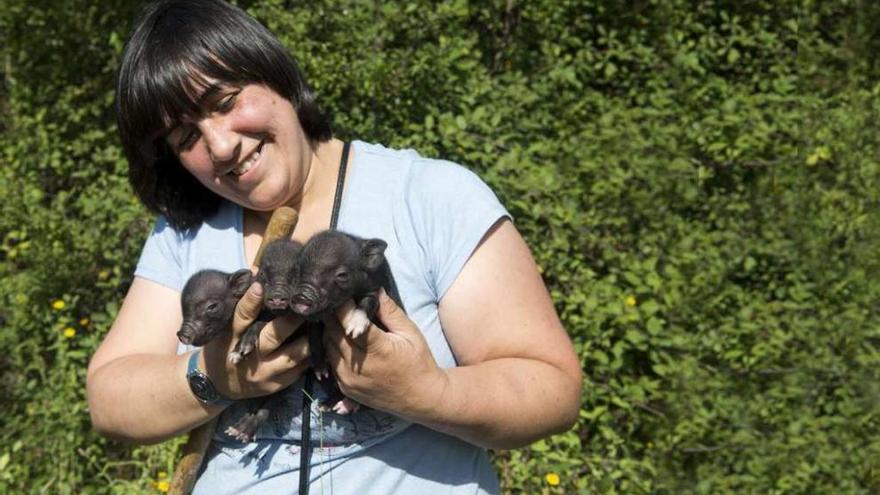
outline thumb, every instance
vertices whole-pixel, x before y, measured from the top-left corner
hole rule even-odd
[[[415,327],[407,315],[387,293],[384,288],[380,288],[378,295],[379,303],[379,307],[377,316],[384,326],[392,333],[404,333],[403,330],[408,330]]]
[[[263,289],[259,282],[253,282],[242,298],[238,302],[235,309],[232,325],[233,334],[237,336],[243,332],[257,317],[262,307]]]

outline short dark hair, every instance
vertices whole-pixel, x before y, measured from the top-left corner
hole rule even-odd
[[[237,85],[252,83],[264,84],[291,102],[307,137],[312,143],[329,140],[332,136],[329,119],[321,111],[294,58],[269,30],[242,10],[221,0],[162,0],[146,6],[136,21],[132,34],[126,45],[118,73],[116,93],[116,117],[122,145],[129,164],[129,181],[138,197],[151,212],[164,214],[172,226],[183,229],[197,226],[207,217],[217,211],[221,199],[196,180],[181,164],[163,138],[180,117],[201,115],[202,110],[198,102],[199,90],[208,87],[208,80]]]

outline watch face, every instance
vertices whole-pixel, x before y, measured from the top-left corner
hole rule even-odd
[[[191,389],[196,396],[198,398],[204,402],[211,403],[219,398],[217,393],[213,386],[207,377],[200,373],[193,373],[188,378]]]

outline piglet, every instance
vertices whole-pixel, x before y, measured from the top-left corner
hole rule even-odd
[[[345,330],[348,335],[357,338],[367,329],[378,310],[378,289],[384,287],[391,293],[390,273],[384,254],[387,244],[382,239],[363,239],[338,231],[324,231],[312,237],[303,247],[300,254],[300,269],[291,304],[293,311],[311,320],[317,320],[329,315],[347,301],[353,299],[357,308],[348,319]]]
[[[228,329],[232,320],[235,306],[255,278],[264,288],[263,308],[257,318],[244,332],[227,358],[235,365],[255,349],[262,328],[275,317],[290,312],[289,305],[295,273],[298,268],[298,255],[302,246],[294,241],[278,240],[266,245],[257,274],[254,278],[250,271],[245,269],[230,274],[215,270],[204,270],[192,275],[185,285],[181,297],[184,320],[178,335],[181,342],[198,346],[204,345]],[[233,426],[227,429],[226,433],[241,441],[250,441],[269,415],[274,396],[250,399],[247,413]]]
[[[243,269],[230,274],[215,270],[202,270],[192,275],[183,288],[181,299],[183,322],[177,336],[182,343],[197,346],[202,346],[229,328],[236,304],[251,284],[252,276],[250,270]]]
[[[302,248],[301,244],[293,240],[281,239],[266,244],[260,263],[256,279],[264,288],[263,309],[257,319],[242,335],[234,350],[229,354],[228,358],[232,363],[237,364],[248,354],[254,350],[258,341],[260,333],[267,322],[281,315],[290,313],[290,302],[299,264],[299,255]]]
[[[300,253],[298,276],[291,302],[292,311],[313,322],[329,316],[347,300],[354,300],[356,308],[347,320],[345,329],[347,334],[356,338],[367,329],[378,311],[378,301],[377,290],[383,286],[396,294],[384,254],[387,244],[382,239],[363,239],[338,231],[324,231],[312,237],[303,247]],[[323,379],[329,376],[324,358],[321,326],[312,326],[308,332],[313,366],[329,397],[326,403],[333,404],[330,408],[341,415],[357,410],[359,404],[343,396],[336,386]]]

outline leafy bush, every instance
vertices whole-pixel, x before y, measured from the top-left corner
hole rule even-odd
[[[238,2],[270,27],[299,58],[342,138],[375,141],[457,161],[477,171],[497,191],[529,243],[583,363],[586,377],[580,421],[574,429],[523,449],[494,453],[505,493],[873,493],[880,490],[880,322],[875,308],[880,170],[876,125],[880,102],[875,27],[880,9],[869,2],[640,0],[626,3],[586,0],[301,3],[257,0]],[[151,493],[173,468],[180,440],[138,449],[105,441],[91,431],[83,393],[87,359],[110,327],[151,221],[128,189],[112,116],[112,78],[135,8],[122,0],[43,2],[0,0],[3,66],[0,187],[0,324],[0,389],[5,413],[0,420],[0,493]]]

